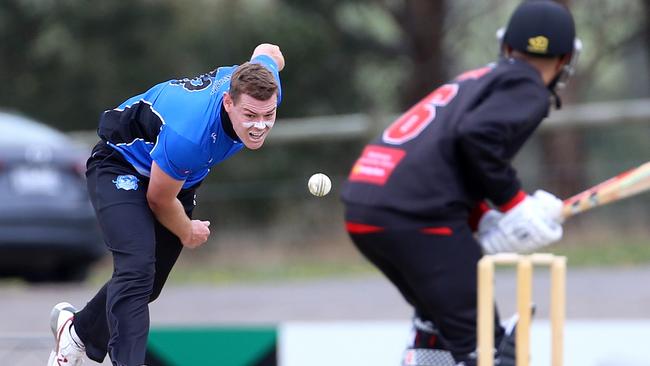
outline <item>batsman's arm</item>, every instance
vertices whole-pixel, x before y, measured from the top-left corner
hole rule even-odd
[[[487,199],[497,206],[512,206],[513,200],[517,201],[521,185],[511,161],[513,157],[537,125],[532,122],[543,119],[543,111],[548,110],[548,99],[546,95],[539,95],[537,81],[526,77],[517,77],[495,85],[494,90],[479,105],[463,114],[456,127],[458,150],[463,157],[466,170],[476,182],[487,194]]]
[[[562,215],[565,219],[577,214],[608,203],[632,196],[650,189],[650,161],[636,168],[626,171],[595,186],[564,200]]]

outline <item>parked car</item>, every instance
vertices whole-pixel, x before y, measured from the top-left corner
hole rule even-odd
[[[61,132],[21,115],[0,111],[0,277],[19,276],[31,282],[81,280],[85,278],[91,265],[106,254],[85,185],[85,163],[90,149],[78,144]]]

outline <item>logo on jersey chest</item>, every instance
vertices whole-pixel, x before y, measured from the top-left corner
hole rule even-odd
[[[213,79],[217,72],[216,68],[208,73],[206,73],[193,78],[186,78],[174,80],[171,81],[170,84],[176,86],[182,86],[186,90],[191,92],[195,92],[204,90],[208,88],[213,83]]]

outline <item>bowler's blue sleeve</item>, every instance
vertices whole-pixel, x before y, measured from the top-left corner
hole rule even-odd
[[[281,83],[279,75],[278,65],[275,62],[270,56],[266,55],[258,55],[250,61],[253,63],[258,63],[266,67],[273,75],[277,83],[278,87],[278,92],[277,105],[280,105],[282,98],[282,92]]]
[[[152,158],[166,174],[177,180],[186,180],[192,172],[196,172],[205,167],[206,163],[202,161],[203,154],[200,146],[194,143],[177,133],[171,128],[165,125],[159,134],[157,143],[151,153]]]

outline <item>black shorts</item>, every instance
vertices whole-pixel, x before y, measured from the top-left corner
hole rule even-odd
[[[434,323],[449,344],[450,351],[456,355],[465,355],[475,350],[476,343],[477,289],[477,264],[482,255],[480,246],[466,222],[447,222],[444,226],[433,226],[420,229],[396,229],[354,222],[347,222],[348,232],[355,245],[365,257],[379,269],[399,290],[406,301],[413,306],[418,316]],[[501,338],[503,331],[496,317],[497,340]]]

